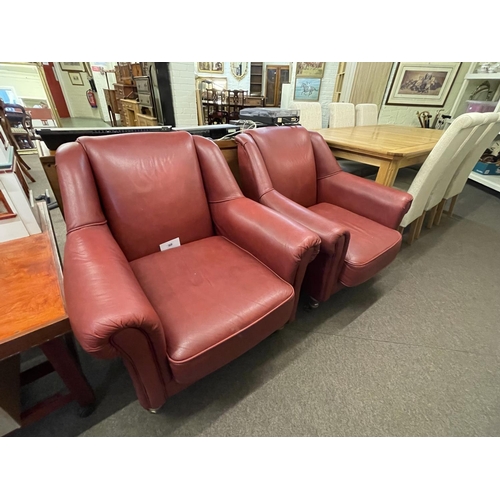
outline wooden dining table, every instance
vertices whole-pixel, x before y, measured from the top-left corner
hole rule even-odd
[[[336,158],[351,160],[378,167],[376,182],[388,186],[393,185],[399,169],[424,162],[427,157],[443,134],[441,130],[394,125],[378,125],[374,126],[360,126],[340,128],[327,128],[315,130],[324,138]]]

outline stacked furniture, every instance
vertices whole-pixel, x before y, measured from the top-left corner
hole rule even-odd
[[[136,126],[155,126],[158,124],[154,110],[154,104],[150,79],[148,76],[138,76],[134,78],[137,90],[138,102],[138,112],[136,116]]]
[[[300,289],[306,267],[319,251],[320,239],[316,234],[297,223],[243,196],[219,148],[210,140],[184,132],[171,132],[167,134],[141,133],[100,137],[84,137],[60,147],[56,156],[67,227],[64,264],[64,289],[67,309],[74,334],[86,351],[102,358],[121,357],[127,367],[142,406],[155,412],[171,396],[239,356],[294,318]]]
[[[201,97],[203,121],[204,124],[212,125],[217,124],[226,124],[233,120],[238,120],[240,110],[246,107],[251,107],[249,100],[248,91],[244,90],[219,90],[212,88],[208,88],[201,93]],[[253,98],[255,103],[258,99],[262,102],[259,98]]]

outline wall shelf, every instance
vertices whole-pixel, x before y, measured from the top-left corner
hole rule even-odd
[[[468,80],[500,80],[500,73],[470,73],[466,75],[465,74],[465,79]]]
[[[500,193],[500,176],[496,175],[483,175],[476,172],[470,172],[469,179],[479,183],[492,189]]]

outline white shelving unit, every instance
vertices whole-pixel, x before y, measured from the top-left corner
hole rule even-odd
[[[466,108],[466,102],[470,97],[471,93],[479,86],[481,81],[489,81],[492,93],[492,101],[498,101],[494,112],[500,112],[500,73],[475,73],[476,69],[479,63],[474,62],[470,64],[468,72],[464,77],[464,81],[455,101],[454,105],[450,113],[453,118],[456,118],[465,112]],[[490,175],[483,175],[472,171],[468,178],[499,192],[500,192],[500,176]]]

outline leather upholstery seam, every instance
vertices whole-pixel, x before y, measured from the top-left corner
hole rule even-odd
[[[91,223],[85,224],[68,230],[67,233],[67,235],[78,230],[88,228],[86,227],[91,227],[98,226],[107,225],[107,220],[105,220],[101,222]]]
[[[240,195],[237,195],[232,197],[219,200],[208,200],[209,204],[213,204],[222,203],[229,201],[231,201],[242,198],[244,197]]]
[[[317,181],[329,178],[329,177],[333,177],[333,176],[337,175],[343,171],[337,171],[332,173],[331,173],[327,175],[321,177],[317,177]]]
[[[167,349],[167,357],[173,364],[180,365],[187,363],[211,350],[238,335],[242,332],[250,328],[270,315],[282,306],[294,296],[294,290],[288,282],[284,282],[291,287],[291,292],[289,296],[281,302],[274,308],[266,314],[262,316],[257,319],[252,323],[244,328],[241,329],[226,338],[221,340],[215,344],[187,358],[180,360],[175,360],[170,357]],[[279,275],[278,278],[283,279],[279,277]]]

